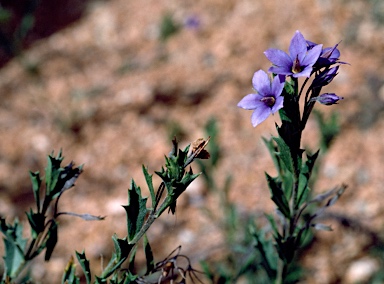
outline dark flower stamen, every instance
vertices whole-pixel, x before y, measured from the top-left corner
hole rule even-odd
[[[267,97],[263,97],[261,100],[261,102],[265,103],[265,105],[267,105],[269,107],[273,107],[276,101],[275,97],[271,96],[265,96]]]
[[[293,63],[292,70],[293,73],[296,74],[301,72],[302,70],[299,59],[298,60],[298,55],[297,55]]]

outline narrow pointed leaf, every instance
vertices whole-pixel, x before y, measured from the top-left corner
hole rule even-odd
[[[273,140],[277,143],[279,151],[279,155],[284,164],[288,171],[289,171],[292,173],[294,173],[294,165],[290,150],[290,149],[283,139],[279,137],[273,137]]]
[[[76,256],[85,276],[86,282],[88,284],[92,283],[91,282],[91,277],[90,264],[88,259],[87,259],[84,251],[81,253],[80,253],[76,251]]]
[[[148,188],[150,193],[151,199],[152,208],[154,208],[156,204],[156,196],[155,191],[153,186],[152,177],[154,175],[150,175],[148,172],[146,167],[142,166],[142,168],[145,178]]]
[[[39,172],[38,171],[36,172],[30,172],[30,180],[31,178],[33,192],[37,208],[37,212],[40,212],[40,188],[42,180],[41,180]]]

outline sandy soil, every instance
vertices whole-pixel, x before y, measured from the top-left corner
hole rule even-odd
[[[273,172],[273,165],[260,138],[275,134],[273,116],[255,129],[250,124],[250,113],[236,107],[237,102],[252,90],[251,79],[254,72],[270,66],[262,52],[268,48],[274,47],[286,50],[295,31],[300,30],[307,39],[330,46],[340,42],[341,59],[351,64],[344,65],[328,90],[346,98],[339,105],[330,107],[321,106],[316,108],[327,113],[336,110],[340,113],[341,133],[324,159],[316,189],[319,193],[341,183],[349,184],[348,190],[332,211],[360,222],[375,232],[382,232],[384,211],[381,201],[384,196],[382,161],[384,154],[384,122],[382,118],[384,107],[384,13],[381,1],[307,1],[301,0],[281,1],[219,0],[196,1],[111,0],[107,2],[90,2],[83,17],[66,28],[34,43],[23,55],[8,62],[0,71],[1,102],[0,107],[0,213],[25,219],[24,214],[32,200],[28,171],[44,170],[46,154],[63,149],[66,163],[73,159],[77,164],[85,163],[85,170],[72,192],[63,198],[61,205],[67,211],[108,216],[104,222],[91,222],[63,217],[60,229],[59,243],[50,263],[40,261],[32,268],[36,279],[57,279],[73,251],[85,250],[96,270],[100,269],[100,255],[108,256],[112,247],[111,237],[114,232],[122,238],[125,234],[125,211],[119,206],[127,203],[127,189],[132,178],[144,188],[141,165],[146,165],[152,172],[162,166],[164,154],[169,153],[171,132],[177,127],[182,130],[182,146],[204,135],[203,127],[210,117],[216,117],[220,129],[219,142],[223,150],[223,157],[218,167],[216,178],[221,185],[229,172],[233,175],[231,198],[241,211],[273,210],[264,178],[264,171]],[[211,254],[211,248],[221,244],[221,236],[201,213],[198,206],[215,206],[215,200],[205,197],[202,182],[197,181],[180,202],[176,216],[164,216],[149,234],[159,260],[180,244],[195,263]],[[380,262],[367,254],[371,240],[365,233],[340,226],[336,221],[328,220],[334,227],[334,232],[320,232],[302,261],[309,271],[305,283],[353,283],[357,278],[355,264],[368,259],[374,269]],[[160,23],[166,14],[181,26],[179,31],[165,41],[160,40]],[[315,151],[317,145],[317,125],[311,119],[303,142]],[[185,25],[191,17],[199,20],[198,28]]]

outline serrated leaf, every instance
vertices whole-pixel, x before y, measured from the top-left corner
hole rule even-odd
[[[78,262],[79,262],[84,274],[86,279],[86,283],[89,284],[91,283],[91,277],[90,264],[88,259],[87,259],[84,251],[81,253],[80,253],[76,251],[76,255]]]
[[[72,255],[64,271],[61,282],[63,284],[79,284],[80,282],[79,276],[78,278],[76,275],[76,266],[74,262]],[[89,283],[88,281],[87,283]]]
[[[129,241],[133,240],[136,235],[142,227],[147,213],[146,203],[148,198],[142,198],[141,193],[140,186],[139,188],[132,179],[130,188],[128,191],[128,205],[123,206],[126,211],[127,216],[128,238]]]
[[[283,139],[279,137],[273,137],[273,140],[277,143],[279,151],[279,156],[280,158],[283,162],[288,171],[289,171],[292,173],[294,173],[294,167],[293,158],[292,160],[290,149]]]
[[[147,170],[147,169],[143,164],[142,168],[145,178],[148,188],[150,193],[151,199],[152,208],[155,208],[156,204],[156,196],[155,191],[153,186],[152,177],[154,175],[150,175]]]
[[[291,215],[288,201],[285,196],[280,184],[273,178],[266,173],[265,173],[270,190],[271,194],[271,198],[277,206],[277,207],[284,216],[289,219]]]

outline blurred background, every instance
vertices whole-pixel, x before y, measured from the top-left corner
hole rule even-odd
[[[0,5],[0,214],[7,216],[10,222],[15,216],[25,221],[25,214],[33,200],[28,171],[44,170],[47,155],[62,148],[66,163],[85,164],[84,172],[69,195],[62,197],[60,208],[65,211],[107,216],[103,222],[87,222],[80,219],[62,218],[57,249],[48,264],[41,259],[32,268],[35,279],[59,279],[65,265],[75,250],[85,250],[97,272],[102,257],[108,259],[112,246],[111,237],[114,232],[121,238],[126,234],[125,210],[120,206],[127,203],[127,189],[132,178],[145,189],[140,165],[147,165],[150,172],[160,169],[164,157],[171,148],[171,138],[176,134],[182,146],[207,135],[204,128],[209,119],[214,118],[217,124],[221,158],[214,173],[217,184],[223,185],[228,174],[233,175],[229,198],[240,213],[274,211],[264,176],[265,170],[273,175],[273,163],[261,139],[276,134],[274,124],[279,118],[273,115],[255,129],[250,122],[251,113],[235,107],[239,100],[252,91],[251,80],[254,72],[260,69],[267,70],[270,64],[262,52],[271,47],[287,50],[294,31],[300,30],[308,40],[331,47],[338,43],[342,61],[350,63],[340,67],[339,74],[326,90],[346,98],[339,105],[315,107],[326,116],[335,111],[339,114],[340,132],[323,158],[315,191],[321,192],[343,183],[348,185],[347,191],[331,212],[340,217],[324,221],[332,225],[334,232],[317,232],[314,243],[304,254],[301,261],[308,272],[304,283],[353,283],[359,279],[356,271],[370,275],[380,270],[383,258],[370,252],[376,244],[373,239],[384,232],[383,219],[384,178],[382,164],[384,154],[384,2],[380,0],[289,0],[226,0],[185,1],[121,0],[98,1],[94,0],[26,0],[4,1]],[[157,259],[161,260],[179,244],[194,263],[220,254],[223,236],[202,213],[201,208],[217,209],[218,201],[210,196],[204,182],[198,179],[181,199],[175,216],[163,216],[151,230],[149,237]],[[318,124],[311,119],[304,134],[304,146],[315,152],[318,148]],[[355,221],[360,225],[342,224],[340,215]]]

